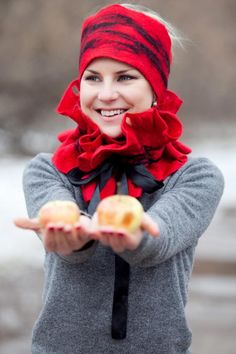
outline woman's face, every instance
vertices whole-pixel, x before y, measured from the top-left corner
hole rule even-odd
[[[154,96],[152,89],[149,83],[139,71],[132,67],[124,63],[107,58],[100,58],[94,60],[86,69],[81,79],[80,90],[80,102],[82,111],[95,123],[96,123],[102,132],[112,137],[118,137],[121,133],[121,122],[126,112],[135,113],[142,112],[150,108],[152,104]]]

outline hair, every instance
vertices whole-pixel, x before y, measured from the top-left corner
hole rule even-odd
[[[170,36],[173,47],[178,46],[182,47],[183,49],[183,42],[184,38],[178,30],[155,11],[142,5],[125,3],[121,3],[120,5],[126,8],[132,9],[132,10],[143,13],[144,14],[153,18],[163,24],[166,28]]]

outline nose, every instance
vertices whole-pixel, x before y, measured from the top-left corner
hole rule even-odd
[[[117,99],[119,95],[116,85],[112,82],[108,81],[107,82],[103,81],[99,88],[98,95],[99,96],[97,96],[100,101],[109,102],[109,101],[113,101]]]

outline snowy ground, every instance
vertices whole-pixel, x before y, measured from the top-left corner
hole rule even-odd
[[[13,223],[13,219],[17,217],[25,216],[27,215],[25,206],[24,197],[22,189],[22,177],[23,169],[27,161],[26,159],[14,157],[0,159],[1,170],[0,175],[0,241],[1,245],[0,250],[0,265],[4,264],[5,265],[19,262],[22,263],[37,264],[39,265],[42,261],[43,254],[41,245],[34,233],[24,231],[16,228]]]

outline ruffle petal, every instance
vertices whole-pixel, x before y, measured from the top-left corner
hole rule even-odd
[[[183,102],[181,98],[174,93],[174,92],[170,90],[166,90],[165,94],[162,99],[161,102],[158,103],[158,109],[164,111],[162,110],[166,110],[173,113],[177,113]]]
[[[69,117],[73,119],[77,123],[79,123],[78,120],[79,117],[78,112],[80,110],[79,95],[79,83],[78,79],[75,79],[69,84],[62,97],[56,109],[56,112],[62,115],[68,116]]]

